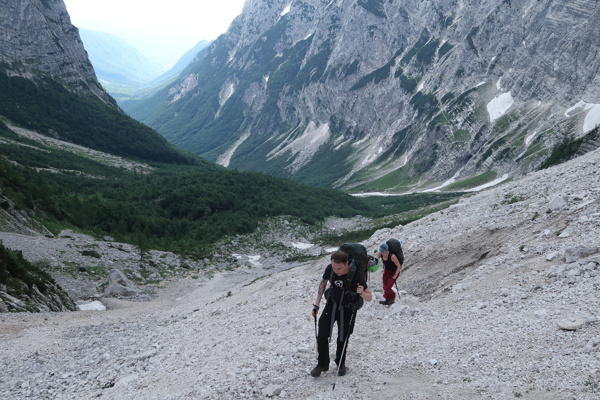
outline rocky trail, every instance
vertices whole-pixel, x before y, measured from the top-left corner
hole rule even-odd
[[[272,398],[305,399],[597,399],[600,395],[600,180],[600,151],[591,152],[575,160],[465,198],[459,204],[402,227],[378,231],[365,244],[370,252],[389,237],[402,238],[407,265],[399,282],[400,298],[393,306],[381,306],[381,271],[371,274],[368,282],[377,297],[359,311],[355,331],[348,344],[348,375],[336,379],[333,366],[318,379],[308,374],[316,364],[315,327],[310,312],[327,257],[311,262],[272,269],[242,268],[199,278],[189,273],[161,284],[155,297],[145,302],[101,298],[108,310],[31,314],[0,314],[0,397],[4,399],[255,399]]]

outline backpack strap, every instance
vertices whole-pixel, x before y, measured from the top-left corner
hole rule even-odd
[[[345,283],[345,290],[350,290],[350,286],[353,279],[354,275],[356,271],[356,265],[353,259],[350,264],[350,266]]]

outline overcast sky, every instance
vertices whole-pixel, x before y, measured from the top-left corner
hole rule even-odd
[[[175,61],[188,50],[201,40],[213,40],[226,31],[233,19],[240,14],[245,0],[64,0],[73,24],[79,28],[110,33],[123,39],[150,58],[157,59],[164,56]]]

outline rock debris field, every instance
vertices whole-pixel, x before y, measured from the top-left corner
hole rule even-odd
[[[310,312],[327,257],[287,269],[278,269],[265,274],[259,267],[220,272],[205,279],[183,276],[165,283],[152,300],[136,302],[102,297],[106,311],[0,315],[0,399],[262,399],[266,398],[315,399],[600,399],[600,172],[600,151],[595,151],[568,163],[535,173],[463,199],[449,208],[402,227],[378,231],[364,243],[371,252],[388,237],[402,238],[407,265],[399,281],[400,297],[393,306],[381,306],[381,270],[370,275],[369,284],[377,297],[359,311],[355,331],[348,344],[348,375],[335,378],[334,365],[318,379],[308,374],[316,364],[315,324]]]

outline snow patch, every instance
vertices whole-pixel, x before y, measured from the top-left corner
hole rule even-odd
[[[314,244],[306,243],[293,242],[291,243],[292,247],[299,249],[306,249],[310,248],[314,246]]]
[[[287,14],[291,11],[291,3],[287,5],[281,13],[280,16],[282,17]]]
[[[456,182],[456,178],[457,178],[460,171],[457,171],[452,177],[440,185],[440,186],[425,190],[424,192],[431,192],[438,191],[443,188],[455,182]]]
[[[509,179],[509,175],[505,174],[500,178],[498,178],[490,182],[480,186],[466,190],[463,191],[467,192],[473,192],[480,191],[487,188],[494,186],[508,179]]]
[[[497,119],[504,115],[509,108],[515,103],[510,91],[509,93],[504,93],[498,96],[492,100],[487,104],[487,110],[490,116],[490,123]]]
[[[365,192],[363,193],[359,193],[351,194],[352,196],[357,197],[381,197],[400,196],[407,194],[405,193],[393,193],[373,192]]]
[[[238,254],[233,254],[233,255],[236,259],[241,260],[245,257],[249,263],[254,267],[260,267],[263,265],[258,261],[261,259],[261,255],[245,256]]]
[[[106,309],[102,302],[98,301],[94,301],[92,302],[78,305],[79,310],[84,311],[105,311]]]
[[[250,135],[249,131],[242,136],[224,153],[217,159],[216,163],[221,165],[225,167],[229,167],[230,161],[233,155],[239,146],[250,136]]]
[[[593,129],[600,124],[600,104],[587,103],[583,101],[580,101],[565,111],[565,117],[571,117],[581,112],[587,111],[583,126],[583,130],[582,133],[586,133]]]
[[[584,121],[583,129],[583,133],[587,133],[589,131],[593,129],[600,124],[600,104],[594,104],[590,109],[587,114]]]
[[[496,86],[497,90],[501,90],[501,83],[502,77],[500,77],[496,83]]]
[[[580,101],[576,103],[576,104],[565,111],[565,117],[570,117],[578,113],[589,109],[588,104],[580,100]]]
[[[510,177],[506,174],[499,178],[492,181],[474,188],[461,191],[468,192],[473,192],[480,191],[487,188],[494,186],[508,179]],[[455,182],[458,172],[453,176],[453,177],[449,179],[441,185],[437,187],[423,191],[424,192],[429,192],[438,191],[443,188]]]

